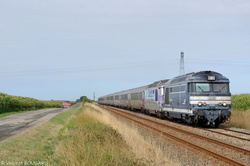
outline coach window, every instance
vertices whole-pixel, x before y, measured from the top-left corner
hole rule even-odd
[[[158,92],[156,88],[155,93],[155,101],[158,101]]]
[[[143,99],[142,98],[142,93],[143,92],[139,93],[139,100]]]
[[[124,96],[124,100],[128,100],[128,94],[125,94]]]

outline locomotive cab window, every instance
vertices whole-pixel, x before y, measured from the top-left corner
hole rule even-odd
[[[229,87],[227,83],[190,83],[188,87],[189,88],[189,92],[221,92],[219,93],[224,92],[229,92]]]
[[[221,83],[219,84],[213,84],[213,88],[214,92],[228,92],[229,91],[228,86],[229,85],[225,83]]]
[[[196,83],[195,86],[195,91],[198,92],[210,92],[210,85],[207,83]]]

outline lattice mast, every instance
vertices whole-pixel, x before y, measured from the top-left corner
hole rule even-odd
[[[180,59],[180,71],[179,75],[184,75],[185,74],[184,65],[184,52],[181,52]]]

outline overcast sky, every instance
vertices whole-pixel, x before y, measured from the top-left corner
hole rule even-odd
[[[94,90],[97,97],[111,93],[149,84],[155,81],[174,77],[179,75],[180,54],[182,50],[185,54],[185,73],[206,70],[213,70],[221,73],[231,80],[231,94],[250,93],[250,0],[244,0],[135,0],[69,0],[0,0],[0,92],[20,96],[30,97],[45,100],[67,100],[74,100],[84,95],[92,99]]]

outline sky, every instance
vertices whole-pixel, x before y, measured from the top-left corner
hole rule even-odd
[[[94,91],[96,99],[100,96],[149,84],[159,80],[172,78],[179,75],[180,67],[180,53],[184,51],[184,58],[185,73],[209,70],[218,72],[230,79],[231,94],[250,93],[250,0],[244,0],[149,0],[128,0],[124,1],[118,0],[42,0],[0,0],[0,92],[18,96],[30,97],[42,100],[75,100],[83,96],[93,99]]]

